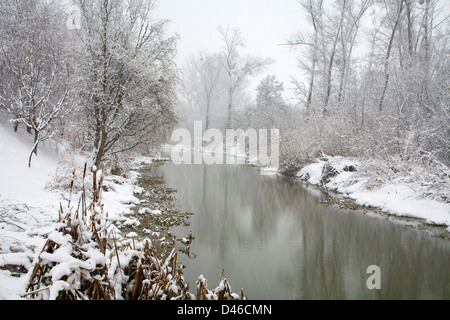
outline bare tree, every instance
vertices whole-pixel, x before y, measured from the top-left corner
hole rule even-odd
[[[446,58],[448,49],[448,14],[443,14],[442,2],[435,0],[376,1],[372,0],[336,0],[322,3],[318,0],[303,0],[301,4],[306,13],[311,27],[309,33],[302,32],[294,35],[288,43],[293,47],[302,49],[298,65],[310,76],[306,85],[298,82],[299,93],[306,106],[306,121],[285,134],[282,153],[287,154],[293,149],[299,154],[304,154],[307,159],[321,153],[359,156],[363,154],[384,158],[399,157],[404,161],[421,161],[425,163],[448,162],[449,115],[448,106],[448,62]],[[358,57],[354,53],[363,42],[368,44],[364,52],[358,51]],[[363,30],[360,26],[364,18],[372,19]],[[290,162],[296,156],[285,156]],[[310,110],[322,111],[314,114]],[[367,18],[367,12],[374,13]],[[362,35],[370,35],[366,39]]]
[[[345,85],[348,75],[348,70],[351,63],[352,56],[360,25],[361,20],[366,11],[374,4],[374,0],[363,0],[356,6],[353,1],[348,1],[346,5],[343,7],[345,19],[345,23],[341,23],[341,37],[340,41],[341,47],[341,59],[340,66],[341,70],[338,93],[338,100],[337,98],[338,105],[345,97]]]
[[[313,28],[313,34],[305,36],[300,33],[295,34],[287,44],[288,45],[294,48],[301,46],[307,46],[306,55],[308,58],[305,63],[300,57],[298,60],[301,67],[307,71],[310,75],[306,101],[306,115],[309,117],[313,96],[316,74],[316,70],[318,62],[319,48],[319,38],[320,30],[323,26],[323,0],[306,0],[300,3],[306,12],[307,19],[311,24]],[[300,84],[296,81],[296,87],[299,88]]]
[[[333,94],[337,91],[337,105],[341,102],[345,94],[345,84],[352,54],[359,28],[359,24],[366,10],[373,4],[374,0],[361,0],[357,5],[355,0],[339,0],[327,5],[322,0],[305,0],[300,3],[305,11],[309,22],[312,27],[312,32],[300,32],[294,35],[287,44],[294,48],[304,48],[299,61],[299,66],[310,74],[305,104],[307,117],[309,117],[315,86],[321,86],[323,93],[320,97],[322,113],[326,113]],[[339,80],[339,86],[335,85],[333,80],[338,69],[340,69]]]
[[[232,128],[232,115],[236,102],[235,100],[236,94],[243,86],[249,77],[257,74],[263,71],[267,66],[273,62],[272,59],[266,58],[261,58],[253,55],[241,56],[240,49],[244,47],[244,42],[239,29],[233,28],[234,29],[219,27],[218,30],[224,45],[222,52],[223,56],[223,65],[228,78],[227,90],[229,99],[228,104],[227,123],[226,128]]]
[[[388,86],[390,77],[389,66],[389,62],[394,42],[396,32],[399,24],[401,20],[402,14],[404,7],[404,1],[400,1],[392,4],[396,8],[396,12],[394,13],[394,17],[391,24],[392,24],[391,33],[389,38],[389,42],[386,51],[386,55],[384,61],[384,77],[385,77],[381,95],[379,100],[378,109],[380,113],[382,111],[386,93]],[[387,2],[386,5],[390,5]]]
[[[201,113],[205,113],[206,121],[205,130],[208,130],[210,125],[211,109],[213,102],[217,103],[217,99],[221,92],[221,78],[223,78],[224,72],[222,60],[222,55],[213,53],[201,52],[199,54],[190,58],[187,63],[183,73],[182,93],[188,101],[194,104],[194,108],[198,109]]]

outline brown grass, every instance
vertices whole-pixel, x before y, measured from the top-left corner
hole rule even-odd
[[[232,293],[227,279],[222,272],[222,277],[217,288],[211,291],[207,288],[205,279],[200,277],[197,283],[197,296],[190,293],[183,277],[182,266],[177,262],[178,255],[175,249],[160,258],[149,240],[133,239],[132,243],[118,243],[117,238],[101,202],[101,178],[97,182],[97,172],[93,172],[93,198],[88,205],[84,183],[86,172],[86,165],[83,174],[83,182],[82,193],[76,209],[70,207],[70,199],[66,208],[61,205],[55,231],[50,234],[32,270],[24,297],[39,299],[78,300],[105,300],[120,299],[143,300],[176,299],[213,299],[226,300],[245,299],[242,289],[240,295]]]

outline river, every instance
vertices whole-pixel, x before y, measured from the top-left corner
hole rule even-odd
[[[450,240],[430,236],[425,232],[394,222],[375,214],[365,214],[360,211],[339,209],[334,206],[321,204],[329,195],[325,192],[300,183],[293,178],[278,175],[262,176],[257,168],[244,165],[175,165],[169,162],[158,169],[168,187],[177,189],[176,197],[181,210],[194,213],[190,218],[190,226],[174,227],[175,234],[185,237],[191,229],[195,237],[190,250],[196,258],[180,255],[182,263],[186,265],[184,276],[190,287],[190,292],[195,292],[195,282],[201,273],[207,280],[209,288],[215,288],[223,268],[234,292],[239,292],[241,287],[250,299],[450,299]],[[379,266],[379,278],[374,280],[380,285],[380,289],[368,289],[367,280],[377,274],[367,273],[368,266]]]

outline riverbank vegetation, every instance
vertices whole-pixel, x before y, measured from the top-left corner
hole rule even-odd
[[[449,164],[448,143],[449,96],[446,83],[449,76],[448,62],[445,57],[448,50],[448,19],[438,1],[385,1],[379,2],[367,0],[358,2],[352,1],[302,1],[310,27],[308,31],[294,34],[288,44],[299,53],[299,65],[308,75],[309,83],[297,83],[298,97],[304,113],[300,124],[285,132],[282,153],[285,165],[303,166],[323,155],[379,159],[393,167],[419,164],[440,172]]]
[[[448,79],[450,75],[448,62],[449,24],[447,9],[442,2],[433,0],[421,1],[410,0],[394,1],[339,1],[305,0],[299,2],[308,25],[304,29],[286,36],[285,46],[298,56],[298,78],[294,75],[291,83],[281,83],[275,75],[267,75],[261,81],[253,98],[245,95],[245,84],[241,88],[240,99],[234,100],[233,127],[245,129],[276,128],[280,130],[280,173],[300,177],[306,181],[350,194],[362,204],[377,207],[395,214],[420,217],[431,223],[450,225],[449,208],[449,100]],[[207,53],[202,52],[188,60],[182,80],[184,90],[179,103],[184,126],[188,129],[193,120],[207,119],[206,123],[218,128],[226,129],[225,113],[227,101],[222,93],[227,87],[222,84],[227,78],[227,73],[219,66],[227,47],[225,41],[222,52]],[[340,165],[346,162],[353,163],[353,170],[345,173]],[[289,88],[293,93],[295,101],[284,98]],[[197,91],[188,90],[193,82],[203,86],[196,85]]]
[[[229,300],[246,299],[242,289],[240,295],[232,292],[228,281],[223,272],[217,288],[208,290],[206,279],[201,275],[197,282],[197,294],[188,293],[188,286],[184,280],[182,266],[177,261],[178,252],[175,248],[165,254],[156,251],[150,239],[141,240],[135,232],[129,232],[125,238],[119,238],[112,220],[108,219],[108,214],[104,211],[102,201],[102,183],[101,172],[94,171],[92,177],[93,199],[87,198],[84,183],[81,196],[75,204],[68,201],[67,207],[61,203],[55,229],[50,233],[29,274],[29,279],[24,296],[37,299],[76,300],[109,300],[116,299],[139,300]],[[86,174],[86,165],[83,177],[83,182]]]
[[[301,66],[309,75],[309,83],[303,90],[304,117],[301,126],[285,131],[281,151],[285,172],[296,175],[313,184],[325,186],[348,195],[361,204],[377,207],[393,214],[424,218],[428,223],[449,226],[449,172],[449,97],[446,83],[449,76],[448,62],[445,58],[448,47],[448,19],[438,1],[358,2],[335,1],[331,6],[323,1],[303,1],[311,27],[310,32],[295,34],[288,44],[301,52]],[[345,166],[350,164],[354,170],[345,170]]]

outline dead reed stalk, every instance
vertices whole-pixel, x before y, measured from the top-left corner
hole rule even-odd
[[[222,272],[222,278],[217,289],[207,290],[206,281],[202,276],[197,283],[197,296],[189,293],[183,276],[182,267],[177,260],[178,256],[175,249],[160,258],[148,239],[133,239],[133,246],[125,242],[119,244],[112,223],[108,220],[101,203],[101,190],[102,176],[98,179],[98,171],[93,171],[93,199],[88,203],[84,181],[87,168],[85,164],[83,175],[82,193],[76,208],[70,207],[70,199],[66,209],[60,203],[59,216],[55,229],[49,236],[32,269],[24,297],[38,299],[81,300],[100,300],[123,299],[144,300],[189,299],[220,299],[227,300],[244,299],[242,290],[240,296],[232,292],[227,279]]]

